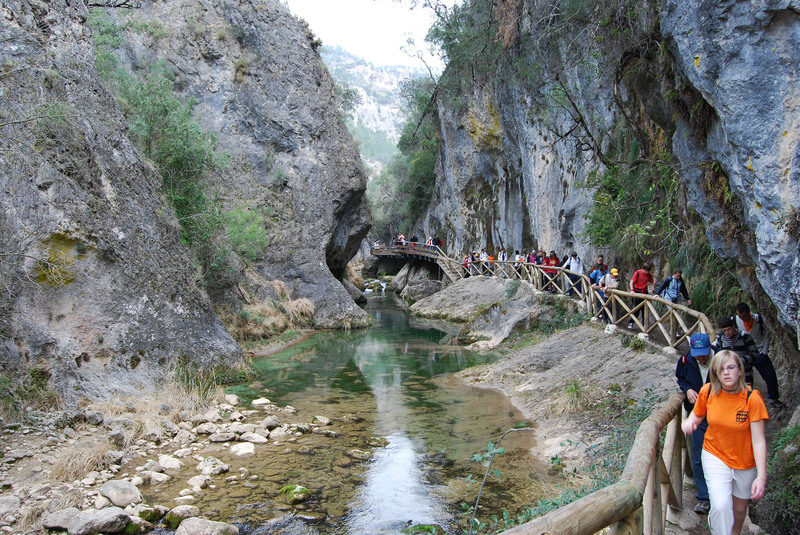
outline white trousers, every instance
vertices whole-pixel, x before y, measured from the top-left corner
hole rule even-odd
[[[750,499],[752,483],[757,476],[757,468],[739,470],[730,468],[720,459],[704,449],[701,455],[703,470],[708,488],[710,501],[710,510],[708,518],[713,535],[731,535],[732,528],[734,523],[733,500],[734,496],[741,499]]]

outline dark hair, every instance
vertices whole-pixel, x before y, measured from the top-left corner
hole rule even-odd
[[[730,317],[726,316],[719,320],[719,327],[722,329],[730,327],[735,326],[735,324],[734,320]]]
[[[653,268],[652,263],[648,262],[645,262],[643,265],[643,269],[649,271]]]
[[[682,270],[680,269],[674,269],[673,271],[673,275],[676,274],[682,274]]]
[[[750,312],[750,308],[749,307],[746,303],[740,302],[735,307],[737,312],[745,313],[749,313]]]

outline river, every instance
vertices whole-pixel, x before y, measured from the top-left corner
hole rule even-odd
[[[412,318],[391,294],[371,297],[365,308],[375,321],[371,328],[354,332],[326,332],[317,334],[278,353],[254,362],[260,376],[248,384],[230,389],[246,402],[264,395],[279,406],[294,406],[293,421],[311,422],[316,415],[331,419],[336,437],[308,433],[264,448],[254,457],[224,460],[231,465],[231,484],[199,498],[198,508],[208,517],[237,524],[244,534],[398,534],[410,525],[436,525],[450,533],[458,533],[468,522],[465,504],[474,504],[486,468],[472,456],[488,453],[489,444],[510,428],[530,425],[501,393],[468,386],[452,373],[497,357],[448,344],[446,334]],[[479,518],[502,514],[504,508],[513,512],[542,496],[537,482],[547,478],[545,468],[530,453],[535,443],[532,432],[515,432],[503,439],[504,454],[496,455],[480,504]],[[277,490],[294,483],[311,489],[311,499],[299,505],[286,505]],[[355,461],[345,454],[354,449],[373,453],[369,462]],[[222,445],[214,456],[225,457]],[[162,492],[176,492],[167,485]]]

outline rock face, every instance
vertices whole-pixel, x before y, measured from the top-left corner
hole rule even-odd
[[[544,2],[512,0],[503,4],[514,11],[513,23],[499,30],[517,36],[504,59],[493,64],[491,75],[475,75],[461,86],[460,100],[439,99],[440,147],[436,184],[430,209],[421,220],[421,233],[439,232],[451,257],[485,246],[491,250],[539,247],[563,253],[574,249],[585,259],[597,251],[583,234],[585,217],[593,205],[593,188],[585,186],[592,171],[604,171],[617,159],[628,160],[629,153],[603,159],[617,150],[615,137],[622,131],[633,132],[641,155],[674,154],[685,195],[679,191],[680,210],[687,219],[700,214],[712,249],[741,269],[740,282],[764,310],[770,308],[763,292],[776,307],[775,323],[781,323],[789,337],[787,363],[797,369],[796,353],[800,340],[800,233],[800,131],[797,127],[800,81],[796,68],[800,47],[800,8],[796,1],[779,0],[757,3],[686,1],[642,2],[626,22],[628,29],[653,28],[662,35],[646,34],[638,41],[606,35],[593,17],[576,12],[582,31],[557,33],[543,44],[536,32],[542,28]],[[717,168],[723,180],[711,189],[724,190],[724,203],[709,197],[709,165]],[[569,24],[553,11],[553,24]]]
[[[724,3],[668,0],[663,3],[662,30],[684,75],[714,111],[705,137],[687,135],[690,126],[681,121],[673,138],[673,150],[685,166],[682,178],[686,181],[692,207],[702,215],[712,247],[724,256],[732,258],[744,257],[754,267],[759,282],[778,310],[781,322],[797,331],[800,344],[800,168],[797,161],[800,157],[800,77],[793,67],[800,63],[800,6],[796,1],[776,0],[759,3]],[[742,201],[743,211],[738,221],[731,221],[717,203],[704,193],[703,182],[707,177],[698,163],[717,160],[728,178],[731,192]],[[746,227],[749,239],[733,242],[725,238],[729,225],[737,223]]]
[[[203,367],[240,360],[241,350],[214,314],[199,273],[181,239],[178,223],[162,194],[162,177],[134,150],[121,109],[95,70],[95,52],[85,4],[64,1],[18,0],[2,4],[0,58],[5,66],[0,83],[0,186],[0,275],[5,289],[0,298],[0,367],[18,371],[35,364],[51,375],[49,385],[69,397],[84,395],[95,398],[130,395],[153,383],[181,356]],[[114,23],[106,28],[121,45],[114,51],[120,66],[138,74],[160,60],[174,74],[177,91],[196,100],[197,118],[230,157],[231,164],[210,182],[210,195],[219,199],[223,210],[254,209],[266,216],[269,248],[253,265],[265,280],[285,280],[291,298],[308,297],[316,307],[315,323],[323,327],[365,325],[366,316],[339,282],[371,223],[364,197],[365,173],[336,105],[334,84],[321,62],[313,35],[276,0],[261,2],[146,2],[131,10],[109,10]],[[237,302],[235,280],[216,300],[229,304]],[[241,262],[231,259],[232,273],[241,272]]]
[[[6,1],[0,9],[0,31],[5,36],[0,47],[0,60],[7,70],[0,79],[1,124],[0,194],[0,268],[5,289],[0,298],[0,367],[13,370],[36,364],[50,373],[50,385],[68,397],[82,394],[98,397],[133,395],[162,375],[170,363],[181,354],[202,365],[238,361],[242,352],[215,316],[205,293],[199,288],[186,248],[182,245],[176,221],[160,193],[161,179],[139,156],[126,135],[127,125],[114,98],[103,86],[94,69],[94,55],[84,2],[47,1]]]
[[[117,52],[121,60],[132,69],[141,69],[163,60],[175,74],[180,92],[197,100],[195,111],[203,128],[216,134],[220,148],[230,155],[231,163],[210,186],[219,193],[225,210],[243,208],[260,211],[267,216],[268,250],[254,265],[262,276],[270,280],[279,279],[286,283],[292,298],[308,297],[316,307],[315,323],[321,327],[335,327],[345,323],[355,326],[366,324],[366,316],[339,282],[372,223],[365,197],[366,175],[354,143],[345,126],[335,98],[335,86],[317,51],[318,44],[309,29],[293,18],[280,2],[182,0],[175,2],[145,2],[136,10],[109,10],[119,25],[132,22],[124,32],[125,43]],[[158,24],[168,38],[134,30],[144,24]]]

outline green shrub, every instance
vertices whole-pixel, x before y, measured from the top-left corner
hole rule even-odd
[[[242,257],[255,262],[264,256],[268,244],[265,218],[261,213],[243,208],[239,208],[224,214],[225,223],[229,241],[234,251]]]

